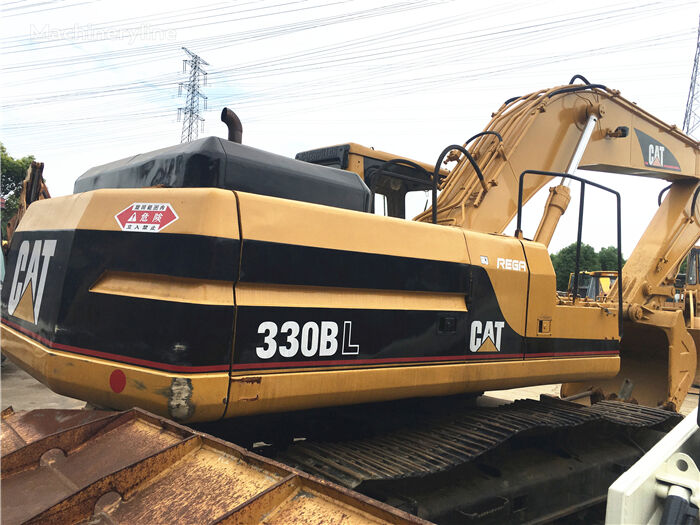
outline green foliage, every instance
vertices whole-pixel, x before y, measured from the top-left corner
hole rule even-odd
[[[582,243],[580,253],[579,271],[610,270],[617,271],[617,249],[613,246],[603,248],[598,252],[589,245]],[[569,276],[575,271],[576,255],[576,243],[572,243],[555,254],[550,255],[555,270],[557,283],[557,290],[566,290],[568,286]],[[625,261],[623,257],[622,264],[624,265]]]
[[[576,263],[576,244],[573,243],[551,256],[553,265],[557,276],[557,290],[566,290],[568,285],[569,275],[575,271]],[[580,252],[579,270],[592,270],[599,269],[600,265],[598,255],[593,247],[582,242]]]
[[[28,169],[34,159],[33,155],[15,159],[8,154],[4,145],[0,142],[0,169],[1,173],[0,190],[2,197],[6,199],[5,208],[2,213],[1,226],[2,239],[6,239],[6,226],[9,219],[13,217],[17,211],[19,196],[21,191],[22,183],[26,175]]]
[[[17,159],[12,157],[8,154],[4,145],[0,143],[1,192],[1,195],[6,198],[13,193],[19,194],[21,190],[22,182],[26,176],[27,170],[35,158],[32,155]]]
[[[598,253],[600,264],[600,270],[617,271],[617,248],[613,246],[609,246],[600,249]],[[622,256],[622,265],[624,266],[626,260]]]

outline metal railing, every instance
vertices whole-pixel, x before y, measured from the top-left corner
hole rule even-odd
[[[567,178],[581,183],[576,248],[576,256],[572,304],[575,304],[578,294],[578,283],[580,268],[580,257],[585,191],[587,184],[615,195],[617,207],[617,268],[618,276],[617,280],[618,300],[618,326],[620,338],[622,335],[623,309],[622,286],[622,264],[621,241],[621,197],[617,191],[597,183],[570,174],[535,170],[525,170],[520,174],[519,179],[518,199],[516,237],[522,238],[522,217],[523,183],[526,175],[535,175]]]

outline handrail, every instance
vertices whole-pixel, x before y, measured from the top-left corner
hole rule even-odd
[[[523,182],[526,174],[556,177],[561,177],[579,181],[581,185],[578,226],[577,232],[576,260],[574,281],[573,300],[574,305],[578,294],[579,261],[583,220],[583,209],[585,190],[585,185],[590,185],[608,192],[614,194],[616,198],[617,208],[617,268],[618,276],[617,280],[618,298],[618,326],[619,336],[622,337],[623,329],[622,264],[621,241],[621,198],[618,192],[610,188],[583,178],[564,173],[552,172],[536,170],[525,170],[520,174],[519,179],[516,237],[522,238],[522,216]]]

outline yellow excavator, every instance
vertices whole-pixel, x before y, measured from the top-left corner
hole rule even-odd
[[[602,302],[609,293],[613,284],[617,278],[617,272],[613,271],[597,270],[592,271],[580,271],[578,282],[578,296],[582,298],[587,298],[591,300],[597,300]],[[574,274],[570,273],[567,289],[565,293],[573,295],[574,278]]]
[[[185,423],[231,420],[229,428],[250,433],[251,444],[267,413],[274,433],[286,434],[291,413],[335,413],[341,406],[362,405],[363,431],[390,419],[403,399],[434,398],[430,409],[408,411],[421,425],[439,414],[451,420],[463,409],[458,395],[562,382],[562,396],[569,399],[613,395],[651,407],[679,408],[696,373],[696,328],[686,325],[683,308],[669,306],[679,265],[699,238],[697,198],[700,191],[700,148],[697,142],[623,98],[619,92],[575,76],[569,84],[512,98],[500,107],[485,130],[462,145],[450,145],[433,166],[349,143],[300,153],[295,161],[243,145],[241,123],[229,109],[221,114],[229,129],[229,140],[212,137],[128,158],[91,169],[76,181],[74,194],[33,203],[14,234],[2,296],[2,348],[7,357],[58,393],[117,410],[138,406]],[[596,187],[609,195],[609,204],[595,203],[617,217],[618,255],[621,251],[620,196],[614,190],[575,175],[576,169],[666,179],[671,184],[659,208],[604,302],[585,301],[576,293],[560,298],[547,246],[569,202],[571,182],[580,186],[578,237],[580,247],[586,188]],[[424,460],[397,460],[405,471],[371,452],[409,441],[407,431],[361,450],[292,449],[289,462],[352,487],[368,480],[408,477],[454,467],[457,429],[443,427],[411,436],[419,444],[444,447],[444,453]],[[521,208],[545,185],[557,179],[533,239],[525,238]],[[405,220],[405,197],[414,190],[432,192],[432,206],[413,220]],[[597,416],[630,425],[629,404],[591,406]],[[567,408],[549,406],[541,425],[583,425]],[[515,415],[508,435],[533,430],[522,421],[538,421],[539,405]],[[427,518],[467,512],[458,505],[425,511]],[[502,422],[488,427],[489,413],[479,412],[483,435],[503,431]],[[377,194],[386,199],[387,217],[372,214]],[[651,408],[634,416],[660,422]],[[503,231],[517,217],[517,231],[511,236]],[[418,497],[403,486],[404,502]],[[409,454],[424,458],[416,445]],[[457,161],[448,172],[443,162]],[[390,406],[389,412],[366,407]]]
[[[10,241],[14,232],[29,206],[31,204],[36,201],[51,198],[49,191],[42,176],[43,173],[44,163],[32,161],[27,170],[27,175],[23,181],[19,199],[17,212],[8,222],[6,231],[8,242]]]

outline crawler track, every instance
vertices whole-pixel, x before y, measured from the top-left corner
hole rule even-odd
[[[414,427],[394,431],[385,435],[343,442],[326,442],[302,441],[289,448],[278,460],[350,488],[370,480],[386,480],[425,476],[447,470],[472,461],[519,434],[544,430],[551,431],[601,423],[633,428],[651,428],[680,419],[677,414],[664,410],[612,401],[605,401],[589,407],[544,397],[539,401],[526,399],[496,408],[476,408],[448,415],[442,415],[431,421],[422,421]]]

